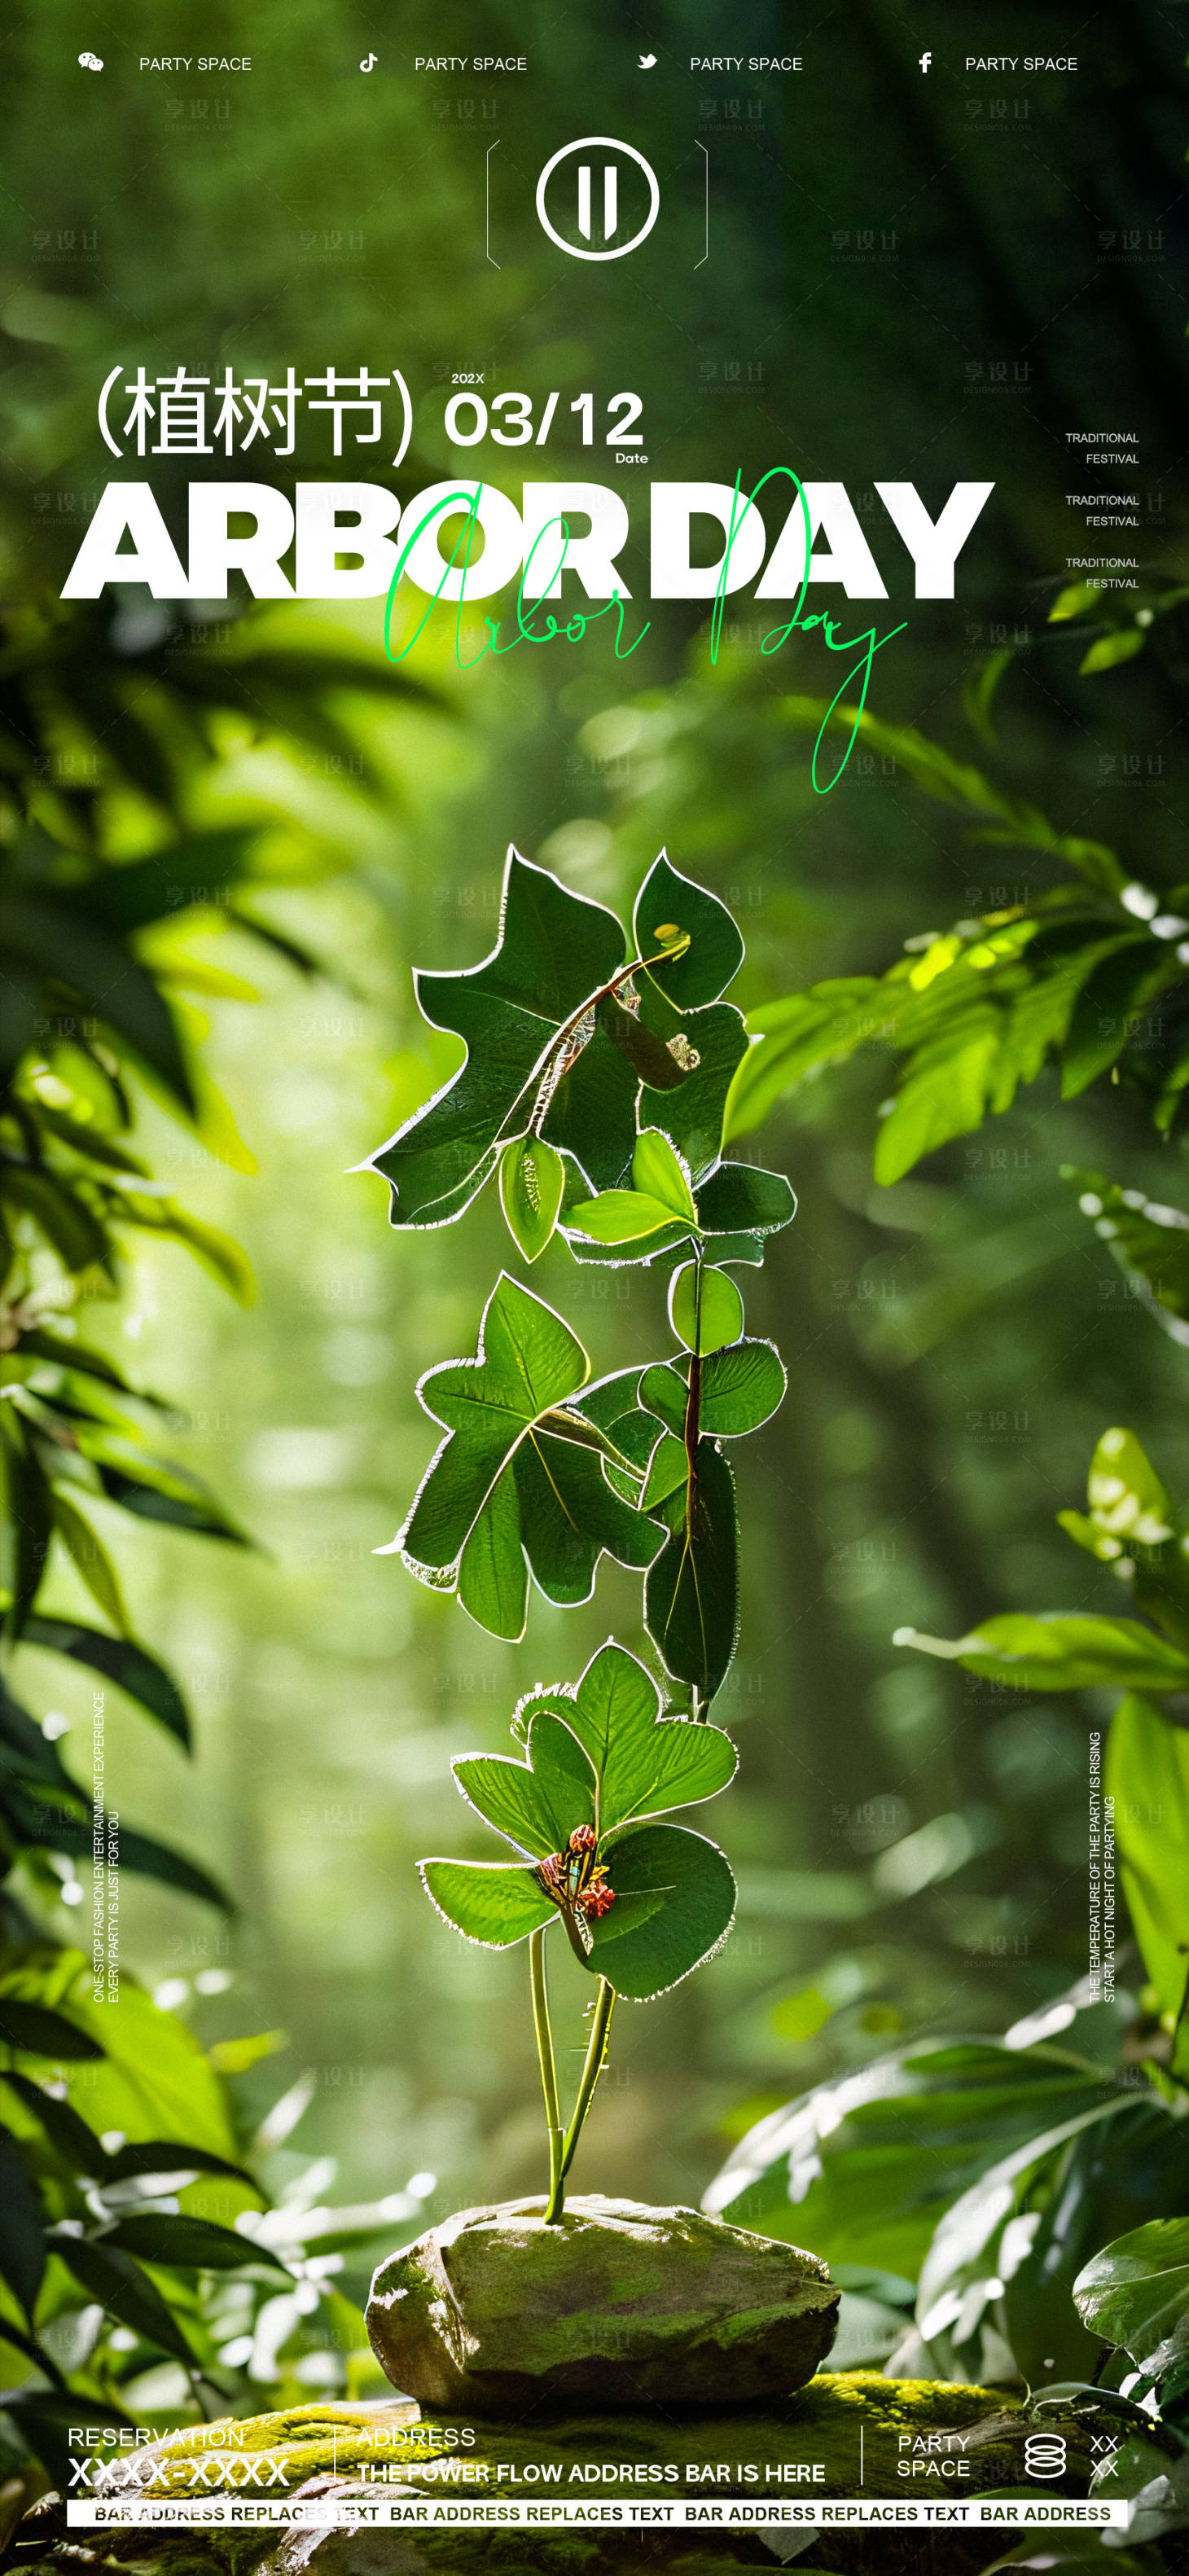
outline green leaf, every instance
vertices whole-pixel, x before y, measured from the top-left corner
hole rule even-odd
[[[646,1128],[638,1136],[632,1158],[632,1183],[634,1189],[664,1206],[670,1218],[697,1228],[698,1218],[688,1171],[676,1152],[667,1135],[655,1128]]]
[[[721,1438],[744,1436],[756,1430],[778,1410],[786,1391],[787,1377],[778,1352],[770,1341],[747,1338],[708,1355],[703,1366],[701,1380],[700,1422],[703,1433]],[[680,1363],[681,1375],[688,1376],[688,1363]]]
[[[26,1621],[22,1642],[55,1651],[105,1675],[160,1721],[189,1750],[191,1738],[189,1721],[183,1697],[168,1672],[138,1642],[109,1636],[76,1623],[35,1613]]]
[[[595,1185],[615,1179],[630,1158],[636,1078],[603,1031],[574,1032],[574,1051],[564,1073],[556,1073],[566,1027],[614,976],[624,959],[623,929],[611,913],[571,891],[509,850],[496,946],[479,966],[461,973],[417,973],[415,983],[420,1010],[431,1026],[460,1035],[468,1050],[463,1067],[370,1161],[391,1183],[393,1224],[441,1224],[467,1204],[490,1170],[492,1150],[503,1130],[524,1134],[546,1075],[557,1074],[548,1123],[552,1142],[573,1151]]]
[[[138,1517],[246,1547],[252,1543],[217,1503],[202,1480],[174,1463],[157,1457],[107,1433],[79,1433],[79,1449],[93,1460],[106,1498]]]
[[[1099,585],[1085,582],[1076,582],[1061,588],[1048,613],[1048,622],[1064,622],[1086,613],[1096,606],[1102,594]]]
[[[1146,630],[1134,626],[1126,629],[1118,629],[1100,638],[1092,645],[1079,666],[1079,676],[1089,676],[1114,667],[1133,658],[1143,650],[1146,639]]]
[[[45,2267],[46,2256],[41,2205],[10,2131],[0,2128],[0,2274],[31,2322]]]
[[[262,2262],[286,2274],[290,2268],[269,2248],[257,2245],[253,2239],[196,2216],[151,2211],[126,2215],[104,2229],[101,2237],[91,2242],[156,2265],[209,2270],[231,2270]]]
[[[10,1635],[18,1639],[26,1625],[41,1583],[53,1528],[51,1489],[22,1424],[9,1429],[7,1437],[0,1436],[0,1450],[7,1489],[8,1512],[12,1533],[12,1597],[6,1620]]]
[[[589,1970],[609,1979],[618,1994],[647,2001],[675,1986],[721,1947],[734,1919],[736,1888],[728,1863],[716,1844],[684,1827],[663,1824],[632,1829],[604,1846],[604,1857],[616,1902],[593,1926]],[[624,1928],[616,1919],[618,1905],[632,1899],[661,1897],[660,1905]]]
[[[1084,2323],[1103,2343],[1128,2350],[1137,2368],[1153,2378],[1189,2352],[1189,2217],[1160,2217],[1112,2241],[1086,2265],[1076,2278],[1073,2295]]]
[[[743,962],[744,943],[732,916],[718,899],[673,868],[663,851],[649,872],[638,895],[632,919],[637,954],[648,961],[647,975],[680,1011],[719,1000]]]
[[[533,1263],[545,1249],[555,1230],[565,1188],[565,1167],[559,1154],[539,1137],[513,1139],[503,1150],[500,1165],[500,1198],[509,1231],[527,1263]]]
[[[417,1865],[428,1897],[445,1920],[476,1945],[499,1948],[519,1942],[554,1917],[556,1909],[542,1889],[533,1869],[516,1865],[460,1862],[429,1858]]]
[[[107,2158],[104,2170],[108,2182],[149,2175],[162,2178],[175,2178],[175,2187],[180,2188],[182,2175],[203,2174],[244,2183],[259,2198],[264,2198],[253,2175],[244,2167],[185,2141],[155,2139],[127,2145],[117,2150]],[[225,2041],[215,2046],[233,2050],[238,2043]],[[257,2048],[257,2057],[270,2052]]]
[[[1180,1320],[1189,1321],[1189,1214],[1180,1208],[1150,1199],[1143,1191],[1114,1184],[1098,1173],[1064,1165],[1060,1176],[1077,1190],[1081,1212],[1092,1221],[1095,1234],[1109,1244],[1114,1259],[1133,1281],[1143,1281],[1160,1308]]]
[[[84,1007],[125,1042],[150,1070],[156,1072],[184,1109],[192,1108],[193,1097],[174,1021],[150,973],[121,940],[112,937],[77,903],[22,892],[8,894],[0,907],[0,943],[7,957],[28,967],[54,987],[66,987]]]
[[[122,2325],[181,2362],[186,2369],[196,2368],[196,2357],[156,2285],[127,2254],[92,2239],[86,2240],[58,2227],[48,2232],[47,2242],[90,2297]]]
[[[665,1203],[635,1189],[625,1190],[616,1189],[605,1192],[582,1203],[568,1218],[566,1232],[606,1246],[616,1246],[642,1240],[674,1227],[673,1210]]]
[[[129,1636],[129,1622],[115,1568],[90,1525],[59,1487],[53,1494],[54,1526],[97,1604],[124,1638]]]
[[[1162,2015],[1180,2016],[1189,1982],[1185,1892],[1189,1884],[1189,1732],[1169,1725],[1143,1698],[1132,1693],[1122,1701],[1111,1720],[1106,1743],[1105,1788],[1115,1802],[1115,1832],[1128,1910],[1149,1980],[1156,1990]]]
[[[40,2056],[58,2062],[101,2060],[107,2054],[96,2038],[55,2010],[23,2000],[8,1992],[0,1992],[0,2043],[24,2054]]]
[[[688,1382],[681,1375],[678,1366],[671,1363],[656,1363],[643,1370],[639,1383],[639,1404],[659,1418],[673,1434],[679,1436],[683,1434],[688,1397]]]
[[[662,1093],[680,1088],[699,1061],[696,1051],[678,1037],[675,1048],[651,1028],[636,1011],[625,1008],[621,1002],[609,995],[598,1004],[597,1021],[641,1082]]]
[[[663,1432],[652,1453],[641,1497],[641,1509],[647,1513],[653,1511],[684,1485],[688,1472],[688,1461],[683,1438],[673,1433]]]
[[[1005,2155],[1090,2110],[1113,2115],[1122,2099],[1134,2115],[1145,2097],[1104,2084],[1104,2068],[1061,2047],[1006,2048],[1000,2041],[925,2042],[815,2086],[763,2120],[740,2142],[706,2195],[705,2206],[738,2224],[795,2242],[810,2241],[829,2263],[872,2264],[916,2279],[941,2219],[963,2193]],[[1170,2135],[1180,2132],[1166,2113]]]
[[[724,1161],[698,1187],[698,1217],[703,1231],[710,1234],[752,1233],[765,1237],[788,1226],[796,1214],[796,1197],[783,1174],[735,1161]]]
[[[1081,983],[1070,1019],[1068,1034],[1061,1049],[1061,1087],[1063,1101],[1076,1098],[1123,1053],[1136,1016],[1170,983],[1181,980],[1181,970],[1167,943],[1157,941],[1142,929],[1115,941]]]
[[[582,1824],[596,1825],[596,1782],[590,1762],[563,1717],[543,1708],[533,1717],[527,1738],[529,1759],[524,1763],[505,1756],[467,1756],[450,1765],[459,1789],[482,1818],[535,1861],[563,1849],[574,1829]]]
[[[113,1257],[110,1236],[82,1197],[49,1170],[23,1171],[7,1163],[0,1165],[0,1191],[4,1199],[28,1214],[59,1256],[65,1268],[77,1275],[94,1266],[111,1273]]]
[[[932,1638],[910,1629],[897,1630],[893,1642],[951,1660],[986,1678],[1040,1691],[1105,1686],[1132,1690],[1179,1691],[1189,1687],[1189,1656],[1137,1622],[1095,1616],[1056,1614],[1005,1614],[991,1618],[958,1642]]]
[[[54,2148],[74,2173],[95,2180],[111,2169],[106,2151],[88,2124],[67,2101],[58,2099],[28,2077],[6,2069],[2,2080],[36,2120]]]
[[[594,1655],[575,1689],[537,1690],[519,1704],[512,1731],[535,1730],[547,1712],[564,1721],[593,1767],[597,1785],[596,1828],[602,1838],[637,1819],[708,1799],[729,1785],[738,1763],[734,1744],[719,1728],[678,1717],[661,1717],[657,1687],[637,1657],[610,1641]]]
[[[692,1686],[703,1702],[711,1700],[721,1684],[734,1653],[738,1627],[738,1545],[734,1482],[729,1466],[713,1440],[704,1437],[698,1442],[695,1477],[688,1493],[684,1489],[662,1508],[671,1534],[650,1569],[645,1586],[645,1623],[669,1672]]]
[[[598,1431],[563,1408],[589,1376],[589,1362],[578,1340],[554,1311],[505,1275],[497,1284],[483,1315],[476,1360],[448,1363],[430,1371],[417,1390],[425,1410],[448,1430],[394,1545],[418,1579],[456,1590],[465,1609],[489,1631],[513,1640],[524,1632],[529,1569],[546,1596],[563,1604],[588,1598],[602,1551],[640,1567],[648,1562],[659,1543],[656,1528],[613,1491],[604,1474]]]
[[[711,1353],[738,1341],[743,1331],[744,1311],[742,1296],[727,1272],[706,1264],[691,1263],[678,1269],[671,1278],[668,1305],[669,1317],[674,1333],[692,1351]]]

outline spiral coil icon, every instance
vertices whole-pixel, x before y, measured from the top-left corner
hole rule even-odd
[[[1026,2437],[1024,2448],[1025,2473],[1028,2477],[1043,2480],[1053,2479],[1063,2475],[1066,2468],[1067,2443],[1064,2437],[1051,2434],[1033,2434]]]

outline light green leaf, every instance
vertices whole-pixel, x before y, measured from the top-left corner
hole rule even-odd
[[[679,1826],[657,1825],[634,1829],[605,1846],[608,1883],[620,1902],[633,1898],[660,1896],[664,1901],[642,1920],[638,1917],[626,1929],[616,1923],[616,1904],[592,1926],[591,1972],[608,1978],[618,1994],[645,2001],[669,1990],[715,1953],[727,1936],[734,1916],[736,1892],[732,1873],[720,1849],[708,1839]]]
[[[672,1209],[662,1202],[640,1191],[615,1189],[604,1193],[583,1203],[567,1217],[566,1232],[597,1243],[612,1246],[641,1240],[675,1224]]]
[[[1099,585],[1086,582],[1076,582],[1061,589],[1048,613],[1048,623],[1065,622],[1086,613],[1096,606],[1102,594]]]
[[[678,1268],[671,1279],[668,1305],[671,1328],[690,1350],[710,1354],[738,1341],[744,1326],[744,1306],[739,1289],[726,1271],[704,1264],[693,1263]]]
[[[1133,658],[1142,651],[1146,640],[1146,630],[1135,626],[1130,628],[1118,629],[1100,638],[1092,645],[1079,666],[1079,676],[1088,676],[1114,667]]]
[[[951,1660],[982,1676],[1032,1690],[1072,1689],[1111,1685],[1133,1690],[1178,1691],[1189,1687],[1189,1656],[1137,1622],[1094,1616],[1053,1613],[1034,1617],[1023,1614],[1005,1614],[988,1619],[978,1630],[955,1642],[933,1638],[911,1629],[897,1630],[893,1642]]]
[[[652,1453],[641,1498],[641,1509],[646,1513],[652,1511],[686,1481],[688,1464],[684,1441],[676,1435],[667,1431],[662,1433]]]
[[[638,1136],[632,1159],[633,1189],[665,1206],[670,1221],[677,1220],[697,1228],[698,1220],[688,1169],[675,1151],[667,1135],[655,1128],[646,1128]]]
[[[1148,1976],[1157,1993],[1161,2012],[1176,2018],[1183,2008],[1189,1975],[1186,1891],[1189,1886],[1189,1732],[1172,1726],[1142,1697],[1132,1693],[1122,1701],[1111,1720],[1106,1742],[1105,1787],[1115,1802],[1115,1831],[1127,1905]]]
[[[1112,2241],[1083,2268],[1075,2281],[1073,2294],[1084,2324],[1106,2344],[1127,2349],[1137,2368],[1154,2377],[1189,2351],[1189,2218],[1182,2216],[1160,2217]]]
[[[500,1198],[508,1228],[527,1263],[533,1263],[545,1249],[554,1232],[565,1187],[565,1169],[561,1156],[540,1137],[515,1138],[504,1147],[500,1164]]]
[[[476,1945],[499,1948],[519,1942],[553,1918],[556,1909],[542,1889],[532,1868],[508,1864],[471,1863],[429,1858],[419,1864],[421,1878],[431,1902],[446,1921]]]

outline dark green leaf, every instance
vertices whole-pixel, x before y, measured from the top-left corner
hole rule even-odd
[[[55,2150],[76,2174],[95,2179],[110,2171],[110,2161],[100,2141],[86,2122],[67,2101],[58,2099],[28,2077],[6,2070],[2,2080],[38,2121]]]
[[[8,1436],[0,1441],[12,1534],[13,1589],[8,1616],[9,1633],[16,1639],[24,1631],[41,1582],[53,1528],[51,1489],[22,1426],[10,1428]]]
[[[513,1639],[524,1632],[528,1570],[548,1597],[563,1603],[588,1598],[602,1550],[642,1567],[655,1551],[658,1533],[609,1486],[598,1448],[575,1445],[586,1424],[565,1414],[566,1399],[577,1394],[590,1371],[586,1353],[559,1315],[505,1275],[492,1293],[482,1320],[477,1358],[431,1369],[418,1391],[425,1410],[448,1429],[394,1547],[419,1579],[456,1590],[464,1607],[490,1632]]]
[[[598,1784],[597,1811],[599,1835],[604,1836],[637,1819],[701,1801],[719,1793],[733,1778],[737,1762],[735,1747],[721,1729],[682,1718],[660,1717],[657,1688],[641,1663],[625,1649],[609,1641],[593,1658],[573,1693],[533,1694],[520,1708],[513,1726],[520,1727],[542,1701],[563,1716],[594,1766]]]
[[[128,2144],[107,2157],[104,2172],[108,2182],[148,2175],[165,2178],[194,2173],[209,2174],[247,2184],[260,2197],[259,2188],[250,2172],[230,2161],[185,2141],[158,2140]]]
[[[43,2005],[28,2003],[10,1992],[0,1992],[0,2043],[21,2053],[40,2056],[57,2062],[99,2060],[105,2056],[105,2050],[90,2034],[61,2014]]]
[[[796,1214],[797,1200],[783,1174],[733,1161],[722,1162],[698,1187],[699,1224],[709,1234],[754,1233],[766,1236],[787,1226]]]
[[[694,1068],[679,1040],[676,1053],[635,1011],[629,1010],[613,997],[606,997],[598,1006],[598,1021],[616,1049],[626,1060],[638,1080],[661,1092],[679,1089]]]
[[[245,1546],[252,1544],[243,1531],[222,1511],[201,1480],[180,1467],[136,1450],[132,1445],[104,1435],[80,1435],[79,1447],[94,1459],[102,1488],[107,1497],[138,1517]]]
[[[722,1852],[706,1838],[683,1827],[663,1824],[633,1828],[604,1846],[604,1858],[616,1902],[592,1927],[591,1972],[608,1978],[618,1994],[646,2001],[671,1988],[712,1956],[725,1939],[734,1917],[736,1894],[734,1878]],[[634,1898],[657,1899],[663,1902],[625,1928],[616,1908]]]
[[[647,974],[679,1012],[717,1001],[738,972],[744,956],[743,940],[731,915],[718,899],[673,868],[663,851],[649,872],[637,897],[632,926],[637,953],[647,961]]]
[[[91,2239],[87,2240],[60,2227],[48,2232],[47,2242],[88,2295],[102,2305],[110,2316],[152,2345],[171,2355],[191,2371],[197,2366],[196,2357],[156,2285],[128,2254]]]
[[[644,1595],[647,1627],[670,1673],[691,1685],[703,1702],[714,1698],[733,1656],[738,1627],[737,1523],[734,1484],[730,1468],[713,1440],[702,1437],[696,1452],[696,1475],[688,1495],[684,1490],[662,1509],[671,1534],[649,1571]]]
[[[102,1673],[148,1710],[188,1749],[192,1740],[184,1699],[168,1672],[140,1645],[125,1639],[113,1638],[75,1623],[35,1613],[24,1625],[24,1642],[57,1652]]]
[[[79,909],[49,896],[11,893],[0,906],[0,940],[6,952],[44,977],[52,987],[63,987],[128,1044],[148,1068],[156,1072],[185,1109],[193,1108],[193,1096],[174,1021],[150,973],[121,941],[108,935],[94,918],[80,917]]]
[[[479,966],[461,973],[419,973],[415,979],[419,1007],[430,1024],[463,1037],[468,1055],[461,1071],[403,1125],[371,1162],[393,1184],[392,1221],[397,1225],[442,1223],[442,1206],[454,1214],[480,1184],[500,1131],[524,1133],[564,1027],[613,976],[624,960],[623,930],[613,916],[509,851],[496,947]],[[619,1111],[601,1145],[620,1169],[630,1156],[635,1078],[604,1035],[605,1074],[615,1082]],[[550,1140],[582,1155],[564,1119],[550,1126]],[[558,1087],[571,1087],[590,1047],[583,1042]],[[608,1100],[600,1094],[598,1116],[605,1123]]]
[[[455,1760],[451,1767],[460,1790],[480,1816],[533,1860],[543,1859],[564,1848],[572,1831],[580,1825],[597,1823],[596,1784],[590,1761],[561,1716],[545,1708],[533,1717],[527,1740],[529,1761],[521,1762],[508,1757],[474,1755]]]
[[[255,2240],[204,2219],[186,2214],[146,2212],[126,2215],[104,2229],[102,2237],[91,2241],[144,2262],[173,2267],[226,2270],[262,2262],[286,2274],[289,2269],[269,2248],[256,2245]]]
[[[0,2274],[27,2316],[31,2320],[44,2272],[46,2257],[42,2212],[39,2199],[26,2171],[11,2132],[0,2127]]]

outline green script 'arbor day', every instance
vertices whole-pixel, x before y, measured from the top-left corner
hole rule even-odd
[[[673,1987],[720,1948],[734,1919],[735,1883],[724,1854],[702,1833],[662,1819],[725,1789],[737,1769],[734,1745],[707,1717],[734,1655],[738,1628],[738,1529],[734,1475],[722,1445],[756,1430],[781,1404],[786,1374],[772,1342],[747,1337],[736,1268],[762,1263],[766,1238],[792,1220],[796,1203],[783,1175],[721,1158],[727,1095],[748,1043],[742,1014],[722,998],[743,960],[743,942],[727,908],[659,856],[639,890],[631,928],[510,850],[496,947],[477,968],[415,978],[424,1018],[466,1040],[463,1068],[372,1159],[392,1185],[392,1224],[426,1228],[453,1222],[495,1177],[512,1243],[529,1266],[559,1234],[577,1263],[654,1265],[667,1280],[671,1345],[653,1360],[592,1381],[590,1358],[567,1321],[518,1279],[503,1273],[484,1307],[475,1354],[431,1368],[417,1391],[444,1436],[392,1548],[420,1581],[450,1592],[489,1633],[512,1642],[525,1634],[531,1584],[559,1607],[589,1600],[603,1554],[644,1575],[643,1621],[665,1688],[627,1647],[608,1641],[577,1681],[532,1690],[512,1715],[516,1755],[462,1757],[452,1765],[461,1795],[517,1855],[508,1861],[424,1860],[422,1882],[439,1913],[469,1941],[500,1949],[526,1940],[551,2159],[547,2221],[561,2218],[566,2180],[605,2057],[616,1994],[644,2001]],[[596,1981],[589,2046],[568,2125],[560,2106],[546,1991],[546,1936],[558,1919],[579,1966]]]

